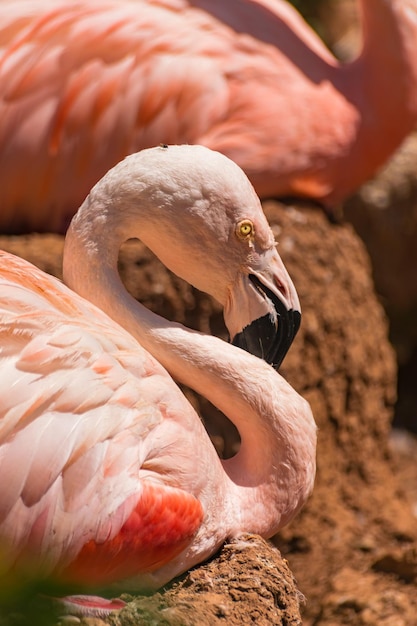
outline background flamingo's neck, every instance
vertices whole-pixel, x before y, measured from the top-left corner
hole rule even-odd
[[[373,155],[381,157],[381,149],[388,155],[415,126],[417,119],[417,57],[415,43],[417,39],[417,0],[362,0],[361,6],[363,18],[363,49],[361,55],[351,68],[356,74],[356,85],[355,93],[362,116],[363,149]],[[366,110],[362,105],[367,102]]]
[[[395,117],[396,125],[415,123],[417,112],[417,57],[416,53],[417,27],[417,0],[362,0],[361,5],[363,28],[363,49],[359,60],[362,67],[366,69],[366,75],[361,86],[372,100],[374,107],[387,117],[391,110]],[[401,111],[406,115],[406,120],[402,119]]]
[[[333,205],[351,193],[382,166],[416,125],[417,119],[417,55],[415,49],[417,38],[417,0],[361,0],[361,7],[363,30],[363,48],[357,59],[332,71],[332,79],[337,89],[344,97],[348,106],[355,113],[354,118],[340,126],[346,134],[346,149],[336,161],[327,163],[327,172],[332,172],[333,188],[326,201]]]

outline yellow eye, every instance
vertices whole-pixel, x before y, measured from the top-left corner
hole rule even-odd
[[[239,238],[244,240],[247,239],[251,238],[254,234],[254,227],[253,223],[249,220],[246,219],[241,221],[237,224],[236,231],[236,233]]]

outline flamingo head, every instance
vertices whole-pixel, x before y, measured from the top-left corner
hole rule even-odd
[[[297,295],[294,287],[275,248],[272,254],[259,254],[258,264],[252,263],[248,268],[248,272],[239,277],[240,286],[231,291],[230,298],[224,309],[225,321],[230,333],[233,344],[250,352],[263,359],[278,369],[293,341],[301,323],[301,313]]]
[[[98,236],[99,229],[105,226],[105,231],[121,241],[127,237],[138,236],[170,270],[197,288],[210,294],[224,306],[224,318],[232,343],[256,355],[278,368],[292,342],[300,324],[300,305],[294,285],[278,253],[274,237],[262,209],[260,201],[246,175],[235,163],[222,154],[198,145],[178,145],[147,149],[128,157],[112,169],[89,194],[98,210],[96,219],[89,213],[89,220],[82,220]],[[79,217],[75,216],[71,229],[75,228]],[[122,232],[116,235],[122,223]],[[110,203],[113,210],[106,211]]]
[[[234,249],[239,260],[235,267],[234,279],[228,285],[228,295],[224,305],[224,318],[233,344],[263,359],[278,369],[293,341],[301,323],[301,311],[296,289],[280,257],[270,228],[262,211],[260,203],[257,199],[244,205],[243,216],[238,216],[235,222],[234,235],[229,245]]]
[[[210,294],[223,304],[225,321],[232,343],[252,353],[278,368],[292,343],[300,325],[301,315],[299,300],[293,283],[280,257],[273,234],[264,214],[260,201],[247,177],[235,163],[223,155],[200,146],[170,146],[159,151],[159,165],[154,164],[158,175],[163,176],[170,200],[165,196],[153,205],[165,208],[157,211],[159,226],[159,240],[154,246],[156,254],[172,270],[197,288]],[[169,236],[161,250],[162,231]]]

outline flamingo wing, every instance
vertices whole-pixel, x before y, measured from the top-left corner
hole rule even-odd
[[[0,60],[0,183],[2,190],[0,221],[10,232],[27,228],[64,232],[69,220],[96,181],[127,154],[162,143],[199,143],[224,153],[240,164],[255,182],[260,171],[269,180],[283,179],[284,184],[295,172],[288,155],[298,151],[301,133],[305,144],[309,115],[299,95],[304,71],[308,75],[315,56],[321,61],[319,73],[308,84],[322,83],[331,56],[311,30],[307,34],[315,43],[302,44],[303,21],[285,2],[266,0],[259,2],[240,2],[236,10],[221,2],[170,0],[143,0],[95,3],[41,0],[32,6],[24,0],[19,19],[15,18],[16,8],[8,15],[9,2],[0,3],[0,24],[5,17],[4,33],[0,37],[3,54]],[[277,123],[277,112],[287,110],[289,93],[294,94],[292,124]],[[328,115],[340,119],[339,103],[335,101]],[[281,151],[276,149],[276,135],[280,140]],[[286,84],[286,90],[277,89],[278,84]],[[25,171],[25,185],[21,180],[21,171]],[[313,90],[311,98],[321,97]]]
[[[8,562],[36,562],[36,569],[46,575],[58,571],[66,578],[96,582],[107,582],[154,569],[177,554],[191,539],[203,519],[201,505],[193,495],[164,480],[163,473],[169,474],[169,451],[180,432],[171,424],[164,440],[166,413],[159,399],[166,385],[175,397],[176,388],[160,365],[138,345],[134,339],[104,314],[71,292],[63,285],[21,259],[1,252],[0,261],[0,430],[0,551]],[[166,448],[159,459],[156,442],[162,441]]]
[[[0,63],[0,127],[2,198],[2,223],[14,226],[14,210],[22,211],[36,199],[36,222],[51,230],[65,229],[65,218],[73,214],[92,186],[106,171],[127,154],[162,142],[168,143],[192,142],[226,114],[229,94],[225,80],[218,70],[218,58],[225,46],[214,32],[198,44],[198,24],[183,19],[180,11],[173,8],[175,3],[104,3],[99,6],[83,2],[59,3],[55,5],[37,2],[38,16],[29,6],[26,16],[4,28],[2,57]],[[19,172],[26,169],[25,186],[21,184]],[[52,197],[55,210],[55,222],[49,211]],[[0,23],[8,7],[0,4]],[[69,181],[74,176],[83,183],[74,185]],[[194,22],[203,19],[197,15]]]

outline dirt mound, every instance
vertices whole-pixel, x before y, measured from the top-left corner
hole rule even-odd
[[[376,289],[381,298],[390,320],[390,338],[396,350],[399,366],[399,389],[401,396],[396,407],[395,424],[417,433],[417,389],[415,384],[417,373],[417,176],[417,132],[408,138],[383,170],[347,202],[344,211],[346,216],[365,243],[371,258]]]
[[[297,626],[301,624],[300,606],[305,600],[297,589],[288,565],[282,558],[278,550],[273,548],[259,537],[248,535],[226,545],[214,559],[190,572],[164,593],[157,593],[149,598],[135,598],[124,611],[109,621],[115,626],[125,626],[126,622],[139,625],[155,623],[176,626],[208,625],[213,626],[229,624],[269,626],[272,624],[281,626]]]

